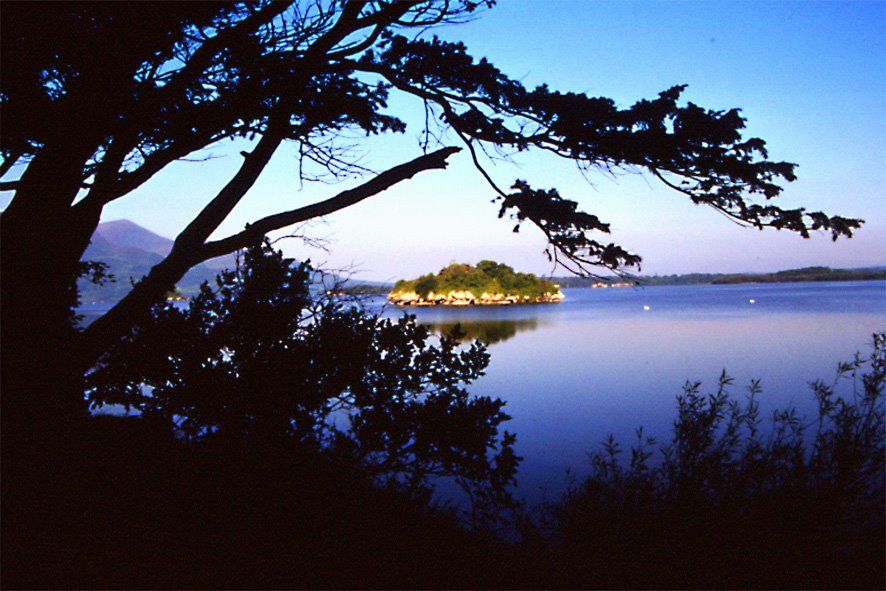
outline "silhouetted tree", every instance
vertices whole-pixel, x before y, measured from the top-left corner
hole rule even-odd
[[[529,90],[484,59],[474,59],[462,43],[407,37],[397,33],[460,21],[493,1],[459,0],[368,1],[307,0],[290,2],[5,4],[2,25],[3,46],[1,172],[22,171],[1,186],[15,193],[2,218],[2,258],[4,434],[31,440],[36,424],[54,432],[68,420],[85,412],[77,381],[111,346],[149,318],[151,308],[194,264],[259,242],[267,232],[348,207],[422,171],[442,168],[458,147],[441,147],[382,173],[329,199],[259,219],[239,233],[213,241],[208,239],[249,190],[282,143],[296,142],[303,156],[336,177],[361,171],[353,156],[330,141],[349,130],[373,134],[404,131],[406,122],[383,112],[391,90],[420,98],[429,110],[428,124],[451,129],[478,162],[476,150],[543,150],[574,161],[581,169],[644,169],[696,203],[709,205],[744,224],[807,233],[819,229],[848,237],[860,221],[767,204],[794,175],[792,163],[768,161],[763,140],[741,137],[744,121],[738,110],[712,111],[679,100],[683,85],[621,109],[611,99],[555,91],[544,86]],[[253,140],[229,180],[177,237],[172,251],[107,314],[79,333],[70,326],[71,287],[81,258],[105,206],[132,193],[168,165],[214,143],[234,137]],[[541,191],[520,180],[507,192],[482,170],[501,202],[500,214],[536,224],[550,241],[549,256],[573,271],[586,272],[593,264],[613,268],[640,263],[640,257],[593,237],[610,227],[552,189]]]
[[[432,477],[454,478],[478,501],[508,501],[507,486],[512,483],[518,460],[513,451],[514,437],[506,432],[499,438],[498,426],[507,419],[501,400],[469,395],[464,386],[483,374],[489,358],[482,344],[459,349],[455,340],[443,336],[437,346],[429,342],[429,331],[409,317],[388,321],[332,300],[315,301],[309,292],[311,269],[305,264],[294,266],[278,252],[257,247],[246,250],[243,267],[219,275],[215,290],[206,284],[185,310],[167,302],[154,307],[151,319],[115,346],[87,378],[91,405],[120,404],[138,410],[143,420],[192,440],[242,441],[257,447],[283,442],[304,446],[358,466],[365,472],[412,491],[427,490]]]

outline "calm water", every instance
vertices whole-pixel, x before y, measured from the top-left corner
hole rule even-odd
[[[676,397],[687,380],[703,382],[703,389],[714,389],[722,369],[737,380],[731,392],[743,397],[752,378],[762,379],[761,407],[766,417],[771,410],[793,404],[805,414],[815,414],[809,382],[817,379],[832,380],[837,362],[851,359],[855,351],[869,351],[872,333],[886,330],[886,282],[860,282],[565,290],[566,300],[560,304],[510,307],[441,308],[409,308],[419,321],[439,330],[451,330],[457,321],[468,335],[487,340],[492,358],[486,375],[472,386],[472,391],[505,399],[512,419],[506,428],[518,435],[517,453],[524,457],[519,476],[519,492],[533,501],[561,491],[567,481],[566,470],[579,475],[587,471],[587,456],[610,432],[626,446],[632,444],[636,427],[643,425],[647,434],[666,440],[672,427]],[[385,315],[402,314],[402,309],[386,309]]]
[[[525,458],[520,468],[518,493],[531,501],[557,496],[567,482],[566,469],[577,475],[587,472],[587,456],[610,432],[627,448],[634,440],[635,428],[643,426],[646,433],[667,440],[674,420],[675,398],[687,380],[703,382],[704,390],[713,389],[723,369],[737,380],[731,392],[743,397],[751,379],[760,378],[764,389],[759,401],[765,417],[774,409],[793,404],[810,417],[815,413],[809,382],[817,379],[832,380],[837,362],[851,359],[856,351],[869,352],[872,332],[886,331],[886,282],[876,282],[667,287],[565,290],[566,300],[559,304],[503,307],[445,308],[383,308],[383,315],[394,317],[408,311],[437,331],[451,331],[457,322],[466,336],[490,343],[491,362],[486,375],[471,386],[472,392],[505,399],[512,419],[505,428],[517,434],[517,453]],[[87,322],[106,311],[107,305],[81,308]],[[368,301],[369,309],[382,308],[382,297]]]

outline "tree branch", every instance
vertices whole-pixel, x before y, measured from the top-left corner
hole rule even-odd
[[[447,164],[446,159],[462,149],[455,147],[446,147],[390,169],[378,175],[369,181],[355,188],[343,192],[329,199],[297,209],[265,217],[248,226],[244,231],[224,239],[207,243],[200,249],[200,259],[205,260],[233,252],[261,240],[268,232],[341,210],[377,194],[402,181],[406,180],[423,171],[433,169],[445,169]]]
[[[195,249],[202,244],[227,216],[254,183],[286,136],[290,116],[292,109],[285,97],[281,97],[269,117],[267,128],[262,138],[250,154],[246,154],[245,161],[236,175],[177,237],[170,257],[175,257],[180,249],[186,251]],[[317,57],[324,54],[339,41],[348,35],[350,26],[355,22],[360,9],[359,4],[352,2],[345,6],[338,21],[306,51],[301,61],[309,67]],[[306,69],[299,75],[305,79],[309,78],[310,70]]]
[[[137,283],[131,292],[107,313],[92,324],[82,333],[78,347],[78,362],[85,372],[112,343],[141,322],[165,291],[172,288],[191,267],[202,261],[229,253],[260,239],[266,232],[345,208],[382,191],[425,170],[446,168],[446,158],[461,150],[450,146],[388,170],[360,186],[329,199],[306,207],[264,218],[240,233],[225,239],[199,246],[188,244],[184,246],[178,241],[167,258],[153,268],[147,276]]]
[[[216,55],[230,45],[251,34],[283,13],[293,3],[280,1],[264,7],[230,28],[223,29],[200,45],[187,61],[184,67],[173,74],[169,82],[157,90],[155,95],[142,102],[128,118],[130,122],[119,131],[125,139],[127,133],[132,133],[132,121],[140,122],[148,118],[150,110],[158,109],[164,104],[163,100],[168,97],[175,97],[208,67]],[[118,176],[117,172],[127,153],[138,145],[127,146],[129,139],[121,140],[115,133],[113,145],[117,145],[118,156],[106,172],[108,177],[104,182],[96,183],[96,188],[80,203],[102,206],[134,190],[170,163],[210,143],[213,138],[202,136],[184,138],[176,142],[168,149],[152,154],[145,163],[133,172]],[[103,160],[101,168],[106,168]]]
[[[203,42],[194,52],[187,61],[185,66],[173,74],[172,79],[162,87],[163,95],[178,94],[193,78],[194,72],[198,75],[209,65],[217,54],[275,19],[293,4],[290,0],[270,3],[248,17],[229,28],[220,30],[217,34]]]
[[[359,19],[356,24],[355,29],[373,25],[375,27],[365,39],[349,47],[344,47],[329,54],[330,59],[338,59],[347,56],[356,54],[372,46],[384,30],[393,22],[395,22],[413,6],[416,2],[399,1],[387,6],[376,13],[370,16]]]
[[[287,109],[280,109],[278,113],[277,125],[269,124],[268,129],[253,151],[247,154],[241,168],[235,175],[176,238],[173,253],[182,248],[189,249],[203,244],[206,239],[222,222],[252,186],[284,139],[285,121],[289,117]]]
[[[195,135],[177,141],[168,148],[151,153],[146,156],[143,163],[137,169],[119,175],[113,185],[107,186],[101,193],[91,192],[81,203],[88,201],[101,206],[105,205],[128,194],[138,188],[171,163],[181,159],[189,154],[207,146],[213,140],[204,136]]]

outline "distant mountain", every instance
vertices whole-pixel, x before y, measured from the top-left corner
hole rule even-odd
[[[108,272],[114,276],[114,281],[101,286],[96,285],[82,279],[78,283],[83,303],[103,302],[112,303],[122,299],[131,288],[131,281],[136,281],[145,275],[171,251],[173,240],[156,234],[128,220],[117,220],[99,224],[81,260],[88,261],[100,261],[108,265]],[[177,286],[184,295],[195,295],[201,283],[212,280],[220,270],[234,266],[235,261],[232,254],[202,263],[190,270]]]
[[[158,235],[140,226],[129,220],[124,219],[103,223],[99,225],[92,239],[98,238],[118,247],[127,247],[149,252],[164,256],[169,253],[173,245],[173,241],[167,238]]]

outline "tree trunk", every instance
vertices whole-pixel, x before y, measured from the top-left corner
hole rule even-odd
[[[3,434],[23,434],[26,442],[32,438],[26,434],[37,423],[45,423],[51,430],[84,414],[83,402],[72,387],[76,380],[68,361],[74,352],[74,330],[71,320],[71,307],[74,301],[73,283],[76,279],[79,260],[98,222],[99,211],[81,211],[75,216],[71,214],[71,205],[77,193],[83,163],[91,149],[87,146],[47,148],[30,163],[17,188],[15,197],[0,219],[2,242],[0,253],[2,313],[2,355]]]
[[[78,340],[78,354],[76,360],[78,368],[81,373],[88,370],[112,345],[148,319],[153,306],[162,301],[165,294],[174,288],[176,284],[194,264],[199,263],[197,259],[174,249],[166,259],[152,268],[148,275],[141,279],[126,296],[105,314],[96,320]]]

